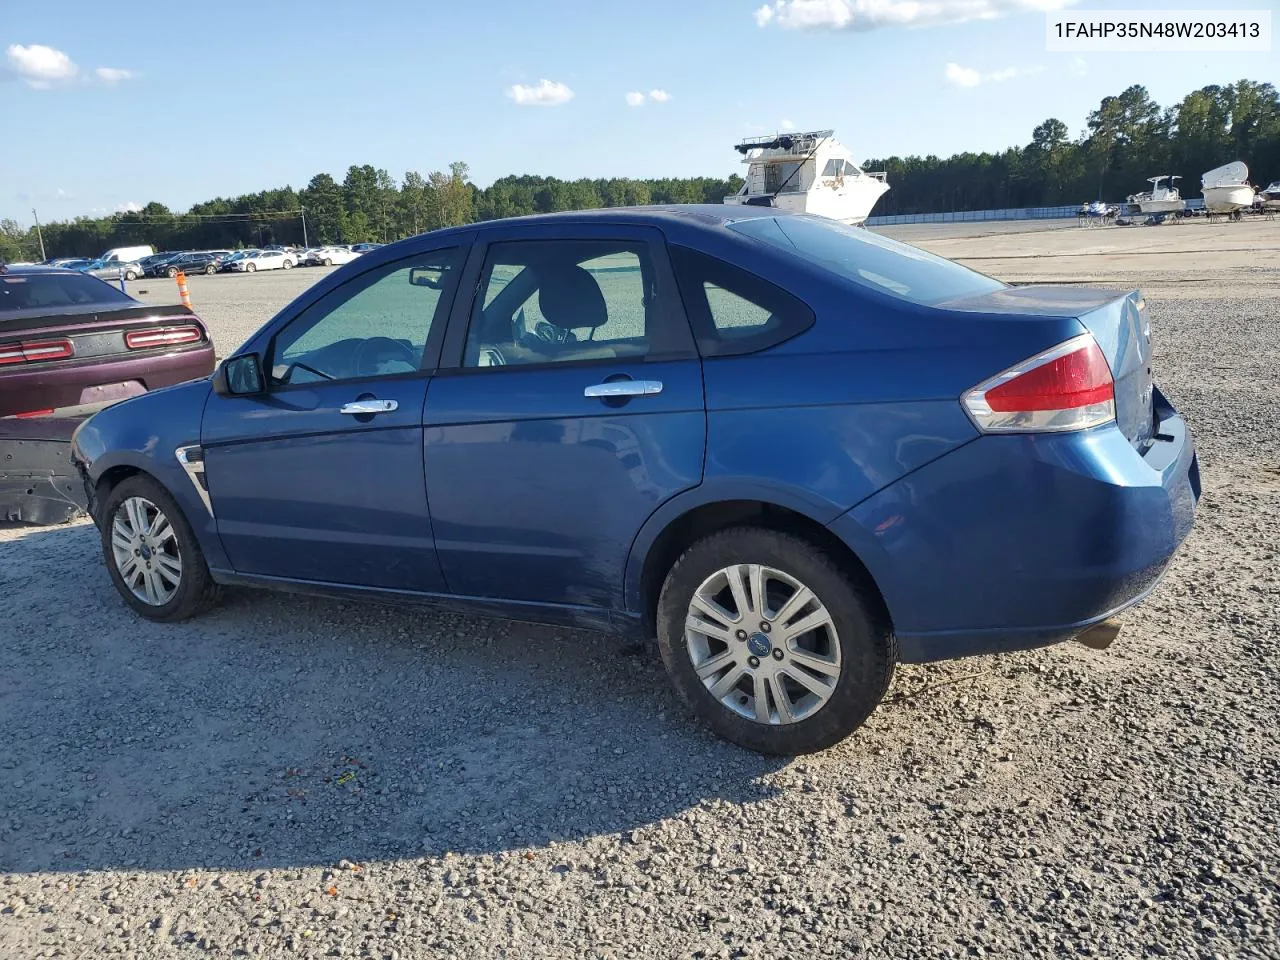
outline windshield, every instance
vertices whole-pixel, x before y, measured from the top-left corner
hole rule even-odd
[[[48,309],[52,310],[77,305],[125,304],[135,302],[113,286],[91,276],[77,273],[8,273],[0,275],[0,319],[6,314],[25,310]]]
[[[826,218],[800,215],[791,217],[761,217],[730,223],[729,229],[796,254],[860,284],[917,303],[929,305],[962,296],[989,292],[1003,288],[1005,284],[965,267],[912,246],[883,237],[863,228],[852,227]]]

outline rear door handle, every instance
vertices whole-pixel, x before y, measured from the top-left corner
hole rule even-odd
[[[339,410],[340,414],[353,415],[374,415],[397,410],[399,403],[395,400],[373,399],[364,399],[346,403]]]
[[[621,380],[601,383],[585,387],[584,396],[588,398],[604,398],[649,396],[661,393],[663,389],[663,382],[654,380]]]

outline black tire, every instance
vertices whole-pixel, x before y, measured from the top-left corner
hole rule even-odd
[[[175,278],[178,272],[177,268],[171,267],[166,270],[168,278]]]
[[[125,278],[128,282],[137,279],[138,274],[133,271],[125,271]]]
[[[660,596],[657,615],[658,638],[663,661],[680,696],[718,735],[736,744],[764,754],[789,756],[821,751],[845,739],[867,719],[887,691],[897,659],[897,641],[880,611],[881,606],[825,553],[800,537],[756,527],[738,527],[712,534],[689,547],[669,571]],[[791,723],[768,724],[749,719],[731,710],[714,697],[697,675],[687,647],[685,627],[692,595],[714,572],[738,563],[760,563],[789,574],[812,591],[832,616],[841,653],[840,674],[827,701],[808,717]]]
[[[213,275],[216,271],[216,265],[210,264],[205,267],[204,272],[207,275]]]
[[[256,265],[250,263],[246,265],[246,272],[256,272]]]
[[[286,258],[282,264],[282,269],[286,270],[291,269],[294,265],[292,261]]]
[[[185,620],[205,610],[216,602],[220,594],[217,584],[212,580],[200,547],[182,510],[165,488],[149,476],[135,475],[122,481],[114,487],[102,503],[100,515],[101,540],[105,562],[113,583],[123,599],[136,613],[150,620],[168,622]],[[169,601],[160,606],[150,604],[135,595],[121,576],[112,547],[113,519],[122,503],[130,497],[143,497],[161,510],[173,528],[182,570],[177,588]]]

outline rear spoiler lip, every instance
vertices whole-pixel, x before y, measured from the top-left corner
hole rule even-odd
[[[981,315],[987,317],[1074,318],[1079,319],[1121,301],[1131,299],[1139,303],[1144,299],[1139,287],[1125,289],[1090,285],[1086,286],[1034,283],[1007,287],[990,293],[956,298],[932,304],[935,309],[965,314]]]
[[[158,322],[177,320],[195,321],[205,326],[194,311],[180,304],[159,306],[141,305],[134,307],[127,307],[116,310],[87,310],[62,313],[41,313],[0,319],[0,341],[15,333],[29,333],[37,330],[88,332],[98,329],[107,329],[137,320],[150,320]]]

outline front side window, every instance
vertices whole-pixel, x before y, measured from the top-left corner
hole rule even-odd
[[[655,278],[647,244],[592,240],[496,243],[491,249],[481,278],[482,290],[474,305],[464,358],[465,367],[510,366],[643,357],[650,352],[655,322]]]
[[[869,230],[850,226],[822,217],[798,215],[783,217],[764,217],[740,220],[729,225],[732,230],[792,253],[857,283],[919,304],[934,305],[953,298],[990,292],[1004,288],[1006,284],[963,266],[910,245],[883,237]]]
[[[271,378],[278,386],[407,374],[420,370],[425,347],[432,330],[444,323],[464,253],[460,247],[426,253],[387,264],[352,279],[304,311],[276,337],[272,353]]]

